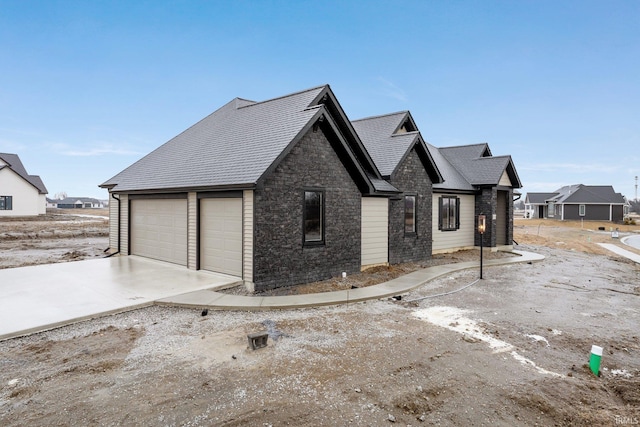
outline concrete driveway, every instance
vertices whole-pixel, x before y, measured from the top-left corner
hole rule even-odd
[[[53,328],[70,323],[124,311],[153,304],[155,300],[199,290],[219,288],[241,280],[237,277],[203,271],[188,270],[184,267],[134,256],[101,259],[25,267],[0,270],[0,340]]]

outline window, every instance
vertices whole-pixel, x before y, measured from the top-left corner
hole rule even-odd
[[[12,210],[12,196],[0,196],[0,210]]]
[[[405,200],[405,233],[416,233],[416,211],[415,207],[416,201],[416,196],[410,195],[412,196],[405,196],[404,200]]]
[[[553,202],[549,202],[548,205],[548,210],[547,215],[550,219],[551,218],[555,216],[555,203]]]
[[[304,243],[307,244],[320,244],[324,242],[324,192],[315,190],[316,191],[304,191],[304,198],[303,221]]]
[[[586,206],[584,204],[580,204],[582,205],[579,205],[579,216],[585,216],[586,214]]]
[[[441,196],[439,200],[439,229],[443,231],[454,231],[460,228],[459,224],[460,222],[459,210],[460,202],[458,197],[450,196]]]

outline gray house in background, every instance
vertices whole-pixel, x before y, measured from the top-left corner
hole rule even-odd
[[[510,155],[493,156],[487,143],[437,148],[432,145],[427,145],[445,181],[433,184],[433,253],[441,253],[473,248],[480,245],[480,235],[477,231],[477,219],[480,214],[485,215],[487,228],[483,236],[483,246],[498,249],[511,249],[513,245],[513,202],[514,190],[523,187]]]
[[[619,222],[623,221],[626,211],[627,202],[621,194],[614,191],[613,187],[609,185],[595,186],[577,184],[563,187],[552,193],[527,193],[525,200],[525,218],[550,218],[562,220],[576,220],[580,219]]]

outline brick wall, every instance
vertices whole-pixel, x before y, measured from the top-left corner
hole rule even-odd
[[[480,246],[480,235],[477,231],[477,218],[480,213],[486,215],[486,229],[484,236],[483,245],[486,247],[493,247],[497,246],[497,241],[496,220],[493,220],[493,215],[496,213],[498,192],[497,187],[491,188],[482,188],[480,194],[476,195],[475,217],[475,245]],[[507,227],[506,235],[507,244],[511,244],[513,240],[513,217],[514,213],[513,204],[513,189],[505,190],[506,194],[506,218],[507,224],[503,225]]]
[[[481,235],[477,232],[477,221],[478,215],[483,214],[486,216],[486,230],[483,236],[483,243],[484,247],[496,247],[496,222],[493,217],[497,204],[497,190],[495,187],[491,188],[485,188],[487,187],[481,189],[480,193],[476,195],[475,214],[475,224],[474,229],[475,237],[474,241],[476,246],[480,246],[480,239]]]
[[[512,244],[513,240],[514,218],[514,212],[513,193],[513,189],[509,189],[507,193],[507,219],[508,223],[507,236],[507,240],[508,244]]]
[[[389,212],[389,264],[405,262],[425,260],[431,258],[432,246],[432,183],[415,149],[414,148],[396,171],[391,180],[392,185],[405,193],[399,199],[391,197]],[[404,195],[416,195],[416,233],[406,234],[404,218],[405,211],[404,202]]]
[[[320,128],[317,132],[310,130],[288,154],[255,192],[254,282],[256,291],[316,281],[339,275],[344,271],[350,273],[358,272],[360,268],[361,234],[361,194],[323,132]],[[304,188],[323,188],[325,197],[325,244],[320,246],[303,246],[303,208]]]

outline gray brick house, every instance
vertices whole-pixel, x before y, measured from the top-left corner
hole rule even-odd
[[[137,255],[239,277],[250,287],[259,290],[319,280],[340,274],[361,271],[362,234],[368,235],[367,226],[361,226],[363,197],[388,197],[400,192],[383,179],[328,85],[261,102],[255,102],[236,98],[102,184],[110,192],[110,247],[122,255]]]
[[[487,143],[478,144],[437,148],[428,144],[429,150],[444,178],[444,182],[433,184],[433,253],[440,253],[472,248],[480,246],[480,235],[477,231],[477,219],[479,214],[485,214],[487,223],[487,229],[483,237],[483,246],[498,249],[509,249],[513,247],[513,190],[522,187],[511,156],[493,156]]]
[[[443,179],[409,111],[395,113],[356,120],[352,122],[355,129],[385,180],[402,192],[390,198],[370,198],[363,200],[363,214],[363,222],[370,218],[367,208],[373,213],[376,206],[379,212],[387,215],[381,222],[386,220],[387,228],[384,233],[388,238],[388,259],[380,258],[369,264],[380,263],[386,261],[391,264],[430,259],[432,252],[432,183],[441,183]],[[363,253],[368,249],[363,246]]]
[[[256,291],[310,282],[360,270],[369,266],[424,260],[441,249],[454,250],[476,245],[473,225],[478,211],[495,217],[485,237],[488,246],[508,245],[512,237],[512,189],[521,186],[509,156],[492,157],[487,145],[438,149],[425,143],[409,111],[350,122],[328,84],[259,103],[237,97],[102,184],[110,193],[110,246],[112,254],[141,256],[182,265],[190,269],[210,271],[234,276]],[[458,219],[458,225],[443,220],[445,198],[449,220]],[[452,238],[443,242],[442,235],[461,236],[463,244]],[[455,204],[456,198],[470,198],[470,202]]]

